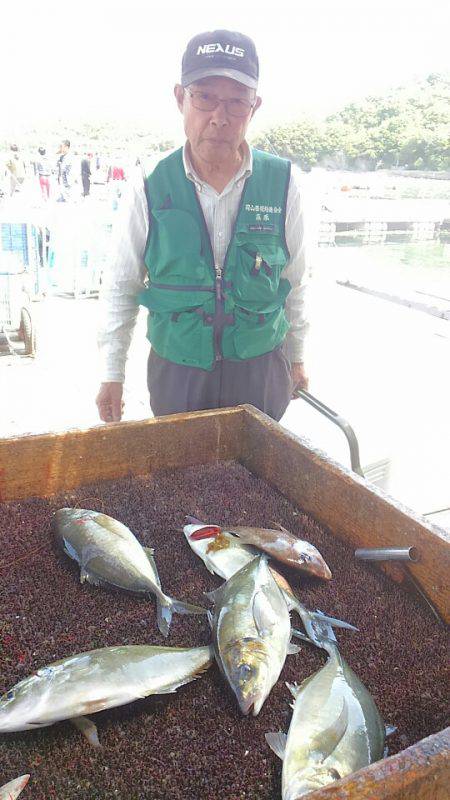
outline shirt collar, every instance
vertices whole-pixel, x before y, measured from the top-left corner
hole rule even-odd
[[[252,175],[253,161],[252,151],[245,140],[242,145],[243,160],[238,171],[232,180],[234,185]],[[187,141],[183,147],[183,153],[182,151],[184,170],[185,168],[186,177],[193,182],[198,190],[201,191],[204,184],[210,186],[198,176],[192,164],[189,154],[187,145]]]

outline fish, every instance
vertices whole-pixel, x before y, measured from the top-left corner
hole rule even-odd
[[[286,684],[294,699],[292,706],[293,712],[288,734],[281,732],[266,734],[266,741],[274,752],[283,760],[282,775],[282,800],[297,800],[304,795],[334,782],[378,760],[383,757],[386,731],[383,721],[373,698],[339,652],[332,628],[327,622],[316,622],[315,631],[316,643],[328,652],[328,660],[324,667],[308,678],[301,685]]]
[[[202,524],[203,526],[191,531],[190,538],[192,542],[199,542],[205,539],[217,538],[219,542],[228,539],[230,533],[240,539],[243,545],[248,547],[248,552],[264,551],[271,557],[294,569],[302,571],[328,581],[332,578],[332,574],[325,560],[317,548],[308,542],[297,538],[281,525],[278,530],[247,526],[231,526],[226,530],[217,525]],[[189,523],[201,526],[201,522],[193,517],[186,517]]]
[[[230,533],[221,529],[217,526],[204,523],[194,517],[187,516],[188,523],[183,528],[184,536],[192,549],[204,562],[207,569],[225,580],[229,580],[234,574],[252,561],[258,554],[258,550],[243,543]],[[269,569],[281,590],[289,610],[297,612],[300,616],[307,633],[307,640],[315,642],[314,632],[315,616],[316,612],[307,609],[295,594],[288,582],[276,569],[269,565]],[[328,622],[334,626],[352,630],[357,630],[352,624],[331,617],[327,617]],[[319,623],[323,623],[323,616],[319,614]]]
[[[242,713],[246,716],[252,710],[254,717],[258,714],[279,676],[287,654],[300,652],[298,646],[291,643],[291,628],[289,612],[282,593],[268,568],[266,556],[258,556],[245,565],[220,587],[207,595],[214,603],[214,610],[208,614],[212,630],[215,655],[219,666],[235,695]]]
[[[244,526],[230,526],[229,531],[238,536],[243,543],[254,547],[265,552],[274,559],[283,563],[289,567],[327,581],[332,579],[332,573],[324,558],[316,547],[307,541],[299,539],[280,524],[279,530]]]
[[[92,745],[99,747],[96,725],[85,715],[126,704],[153,694],[166,694],[175,692],[178,688],[194,680],[208,668],[214,659],[212,645],[192,648],[143,645],[120,645],[83,652],[52,663],[41,668],[15,685],[0,698],[0,733],[34,730],[50,726],[62,720],[70,720],[86,737]]]
[[[158,628],[164,636],[168,636],[173,613],[188,614],[206,614],[206,609],[170,597],[162,591],[152,548],[143,548],[132,532],[121,522],[105,514],[91,510],[75,508],[61,508],[55,512],[52,523],[57,539],[67,555],[80,564],[80,583],[87,582],[97,586],[110,585],[132,592],[155,594],[157,601],[157,620]]]
[[[26,786],[29,780],[30,776],[29,774],[25,774],[15,779],[0,787],[0,800],[15,800]]]

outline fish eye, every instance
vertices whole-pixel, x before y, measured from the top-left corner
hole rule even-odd
[[[328,771],[333,780],[340,780],[341,778],[341,776],[337,769],[333,768],[330,768]]]
[[[246,681],[252,675],[254,671],[253,667],[248,664],[244,663],[239,666],[239,679],[242,681]]]

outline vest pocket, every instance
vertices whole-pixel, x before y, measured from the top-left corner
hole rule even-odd
[[[237,304],[250,309],[265,311],[280,304],[278,297],[281,272],[286,262],[286,257],[283,250],[278,244],[265,242],[252,242],[236,246],[233,296]]]
[[[189,212],[178,209],[152,209],[151,216],[151,232],[150,247],[146,257],[146,261],[149,271],[150,281],[159,281],[163,278],[165,283],[184,284],[201,283],[211,276],[211,272],[201,254],[201,236],[199,227],[195,219]]]
[[[210,319],[205,312],[203,307],[196,307],[188,310],[166,313],[151,311],[148,320],[148,337],[156,352],[162,357],[179,364],[211,369],[214,359],[213,326],[206,320]]]
[[[289,327],[283,308],[279,308],[269,313],[254,313],[240,307],[235,306],[235,320],[234,343],[237,356],[243,359],[255,357],[271,351],[281,344],[285,337]]]

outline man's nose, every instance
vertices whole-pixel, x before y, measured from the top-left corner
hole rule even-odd
[[[215,125],[220,126],[224,126],[229,124],[228,116],[226,110],[226,101],[219,100],[218,104],[215,109],[211,113],[210,122]]]

